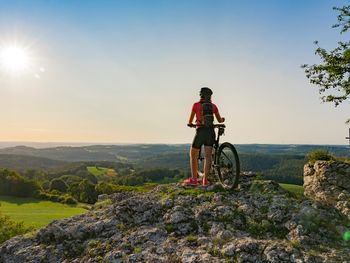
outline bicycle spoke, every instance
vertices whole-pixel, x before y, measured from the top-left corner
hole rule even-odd
[[[240,171],[238,156],[236,151],[234,148],[234,146],[228,143],[223,143],[225,144],[221,145],[219,150],[218,157],[218,164],[219,166],[218,171],[219,179],[224,188],[229,189],[236,187],[238,183],[238,179]]]
[[[233,164],[229,157],[227,156],[225,152],[223,152],[221,153],[225,156],[232,166],[233,166]]]

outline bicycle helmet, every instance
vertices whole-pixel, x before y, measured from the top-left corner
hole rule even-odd
[[[212,95],[213,94],[212,90],[207,87],[202,87],[204,88],[201,88],[200,92],[200,96],[203,97],[208,97]]]

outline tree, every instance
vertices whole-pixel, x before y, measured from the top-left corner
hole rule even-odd
[[[339,40],[338,45],[335,49],[328,51],[318,45],[318,41],[315,41],[316,47],[315,54],[321,58],[322,63],[310,65],[306,64],[302,65],[305,70],[306,76],[309,80],[311,84],[314,84],[319,87],[319,93],[322,95],[321,98],[323,102],[333,102],[336,107],[344,101],[350,98],[350,41],[343,42]],[[339,12],[338,19],[338,23],[332,26],[334,28],[341,27],[341,34],[347,32],[350,27],[350,6],[344,6],[340,8],[334,7],[333,9]],[[346,121],[350,125],[350,119]]]
[[[91,183],[86,179],[85,179],[79,183],[79,190],[80,194],[79,199],[80,201],[92,204],[96,202],[97,200],[97,194],[95,190],[95,185]]]
[[[28,179],[39,181],[43,181],[47,180],[47,173],[41,170],[32,169],[28,169],[24,172],[23,177],[24,177]]]
[[[27,179],[23,177],[15,171],[7,169],[0,169],[0,194],[5,195],[24,197],[26,197],[35,196],[40,189],[41,191],[41,188],[36,181],[30,180]]]
[[[97,194],[112,194],[114,192],[113,189],[113,184],[112,184],[105,182],[101,182],[99,183],[95,186],[95,190]]]
[[[67,185],[62,179],[56,178],[52,180],[50,184],[50,191],[55,190],[59,191],[63,193],[67,192],[68,185],[67,187]]]

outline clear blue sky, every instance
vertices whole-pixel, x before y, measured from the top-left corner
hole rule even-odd
[[[338,107],[320,102],[317,88],[310,85],[299,65],[306,63],[318,62],[313,41],[318,39],[322,47],[334,48],[340,39],[348,38],[348,34],[341,36],[338,29],[330,28],[336,21],[337,14],[331,7],[347,5],[350,1],[321,0],[211,1],[52,1],[0,1],[0,48],[14,42],[26,46],[31,55],[31,68],[19,76],[11,76],[4,71],[0,72],[0,112],[1,120],[0,141],[45,141],[139,143],[180,143],[191,142],[194,131],[186,126],[192,103],[197,100],[200,87],[208,86],[214,90],[213,101],[227,121],[226,140],[236,143],[277,143],[346,144],[347,126],[343,123],[350,117],[349,101]]]

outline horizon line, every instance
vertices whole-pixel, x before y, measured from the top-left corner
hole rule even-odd
[[[67,146],[74,145],[89,146],[100,145],[155,145],[190,145],[191,143],[192,142],[178,143],[169,143],[161,142],[157,143],[137,142],[80,142],[58,141],[47,141],[43,142],[37,141],[0,141],[0,144],[19,144],[11,147],[22,146],[27,146],[22,144],[56,144],[69,145]],[[347,144],[333,144],[325,143],[327,144],[313,143],[259,143],[256,142],[252,143],[236,143],[233,145],[296,145],[319,146],[350,146]]]

